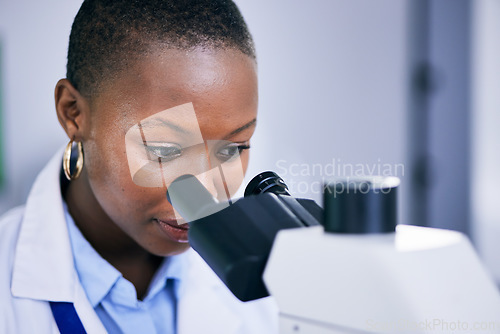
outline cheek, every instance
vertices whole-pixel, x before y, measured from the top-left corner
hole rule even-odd
[[[249,162],[250,151],[248,150],[244,150],[246,151],[243,151],[241,155],[240,154],[242,167],[243,169],[243,173],[246,174]]]
[[[90,186],[96,198],[101,206],[111,219],[118,224],[125,224],[129,221],[137,222],[142,219],[142,215],[147,212],[147,208],[152,205],[158,196],[154,191],[154,189],[141,187],[134,184],[131,178],[126,156],[124,139],[117,136],[108,135],[101,137],[106,140],[97,140],[86,142],[85,162]]]
[[[105,136],[100,136],[95,140],[87,142],[85,156],[89,180],[104,191],[111,193],[119,192],[118,190],[123,191],[128,184],[126,176],[128,169],[126,162],[125,146],[123,142],[114,136]]]

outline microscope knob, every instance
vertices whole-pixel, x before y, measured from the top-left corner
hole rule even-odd
[[[367,234],[374,233],[387,233],[394,232],[397,222],[397,191],[400,181],[397,177],[374,177],[354,178],[347,178],[339,179],[326,183],[324,187],[324,218],[323,222],[325,231],[335,233]]]

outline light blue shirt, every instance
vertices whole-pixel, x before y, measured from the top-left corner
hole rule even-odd
[[[137,299],[137,294],[135,288],[131,282],[124,278],[120,272],[98,254],[85,238],[75,224],[65,205],[68,229],[74,257],[75,266],[81,283],[91,304],[107,330],[111,334],[117,333],[132,334],[142,333],[176,334],[176,309],[179,283],[181,279],[184,268],[183,254],[165,258],[152,280],[145,297],[142,301]]]

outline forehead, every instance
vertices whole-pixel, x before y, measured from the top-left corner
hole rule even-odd
[[[231,123],[238,124],[255,118],[258,104],[256,65],[254,60],[238,51],[229,49],[217,50],[198,49],[188,50],[157,49],[152,51],[106,82],[98,97],[92,103],[93,113],[100,121],[114,119],[115,123],[126,129],[144,119],[164,110],[188,103],[192,103],[200,126],[206,123],[222,122],[230,127]]]

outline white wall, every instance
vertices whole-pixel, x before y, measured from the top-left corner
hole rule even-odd
[[[294,0],[237,0],[238,4],[256,41],[259,60],[260,88],[260,112],[248,176],[252,176],[265,169],[275,170],[281,174],[297,196],[310,197],[320,201],[319,180],[334,169],[341,167],[360,169],[367,173],[391,167],[393,174],[401,175],[405,161],[405,118],[407,89],[406,72],[406,0],[344,0],[340,1],[312,0],[306,2]],[[3,144],[5,148],[9,182],[0,199],[0,213],[13,204],[22,203],[37,172],[49,158],[55,149],[66,143],[66,138],[57,121],[54,110],[53,89],[58,79],[64,76],[66,48],[71,23],[81,1],[56,0],[46,1],[22,0],[0,0],[0,33],[3,37],[5,54],[5,131]],[[306,171],[317,163],[315,176]],[[303,175],[291,175],[300,171]]]
[[[471,145],[472,151],[471,167],[472,215],[471,219],[476,243],[483,258],[499,283],[500,283],[500,172],[500,32],[500,2],[496,0],[474,0],[473,31],[473,86],[472,141]]]
[[[395,173],[396,164],[402,173],[405,160],[406,136],[407,82],[406,73],[407,1],[395,0],[380,0],[376,1],[358,0],[330,1],[320,0],[301,1],[279,0],[237,1],[246,19],[257,45],[260,76],[260,111],[257,134],[253,143],[254,151],[248,175],[252,176],[265,169],[276,170],[291,187],[294,195],[312,198],[321,201],[317,182],[340,167],[352,165],[355,171],[364,165],[364,173],[386,168],[389,163]]]
[[[6,187],[0,191],[0,214],[10,207],[24,202],[35,176],[57,149],[66,143],[66,137],[57,120],[54,105],[54,88],[58,79],[65,77],[66,52],[71,24],[81,2],[77,0],[54,0],[44,1],[22,0],[0,0],[0,36],[3,53],[2,76],[3,86],[3,132],[0,137],[3,148],[7,182]]]

